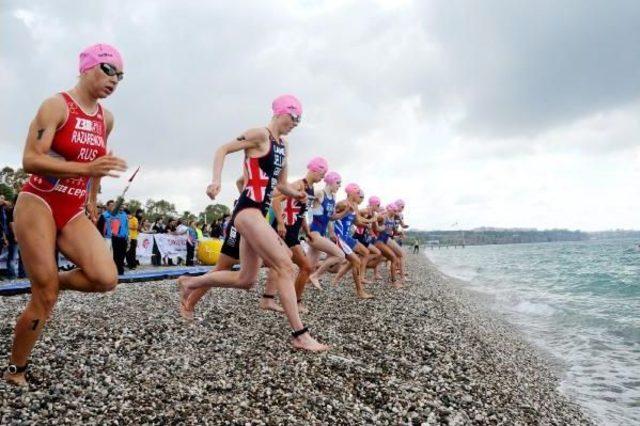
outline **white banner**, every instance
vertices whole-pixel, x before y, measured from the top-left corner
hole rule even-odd
[[[139,233],[137,239],[136,256],[140,258],[149,258],[153,255],[154,234]]]
[[[173,257],[171,258],[180,257],[186,260],[186,249],[187,239],[186,235],[155,234],[154,237],[162,258],[163,257]]]

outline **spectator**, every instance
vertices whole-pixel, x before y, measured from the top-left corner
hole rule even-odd
[[[127,241],[129,233],[128,220],[127,214],[122,209],[121,211],[119,202],[113,209],[110,220],[110,224],[113,253],[113,258],[117,268],[119,276],[124,274],[124,266],[127,248]]]
[[[103,237],[107,245],[111,251],[113,251],[112,244],[112,229],[111,224],[112,212],[115,204],[113,200],[109,200],[106,204],[106,207],[102,213],[101,213],[96,225],[99,231]]]
[[[6,244],[5,230],[6,224],[6,220],[5,203],[6,203],[4,195],[0,195],[0,256],[2,253],[3,249]]]
[[[197,221],[192,221],[188,228],[187,239],[187,253],[186,266],[194,266],[194,256],[197,245],[199,240],[198,235]]]
[[[139,218],[139,220],[141,224],[140,227],[140,232],[145,233],[154,233],[152,226],[148,219],[142,217],[141,222]]]
[[[200,222],[196,221],[193,221],[191,225],[191,226],[194,230],[196,234],[196,237],[197,241],[203,240],[204,236]]]
[[[154,222],[152,228],[153,232],[156,233],[166,233],[166,228],[161,218],[157,218]]]
[[[6,269],[6,277],[9,279],[16,279],[16,272],[14,268],[14,260],[16,253],[17,246],[15,236],[13,230],[13,203],[8,201],[4,201],[4,238],[7,246]]]
[[[126,259],[127,267],[131,270],[136,269],[137,265],[136,257],[137,241],[139,230],[138,212],[141,210],[136,211],[136,215],[130,214],[132,213],[127,210],[124,211],[127,212],[128,223],[129,239],[129,245],[128,249],[126,253]]]
[[[202,230],[203,236],[211,237],[211,232],[212,228],[211,224],[208,224],[206,223],[202,226]]]

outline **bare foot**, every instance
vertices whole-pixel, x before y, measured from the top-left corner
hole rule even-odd
[[[357,297],[360,299],[373,299],[374,297],[373,295],[368,293],[363,290],[357,293]]]
[[[317,341],[307,332],[295,338],[291,338],[290,342],[293,347],[297,349],[306,350],[312,352],[322,352],[330,350],[330,346],[322,344]]]
[[[194,320],[194,312],[193,307],[190,306],[188,302],[191,294],[193,290],[188,289],[186,281],[190,278],[186,276],[182,276],[178,278],[177,282],[180,294],[180,313],[183,318],[190,321]]]
[[[315,288],[319,290],[323,290],[321,286],[318,278],[312,274],[312,275],[309,276],[309,279]]]
[[[277,312],[281,313],[284,312],[283,308],[275,302],[275,300],[267,298],[262,298],[259,305],[260,309],[264,310]]]
[[[334,279],[333,281],[332,279],[332,284],[335,288],[336,287],[339,285],[339,281],[338,281]]]
[[[3,379],[8,383],[15,386],[24,387],[28,387],[28,384],[26,380],[25,375],[24,373],[11,374],[7,371],[5,371],[3,375]]]
[[[309,311],[307,307],[305,306],[300,302],[299,304],[298,302],[298,309],[299,313],[305,314],[309,313]]]
[[[382,280],[382,276],[380,275],[375,275],[374,277],[374,281],[377,281]]]
[[[364,284],[372,284],[372,281],[365,279],[363,279],[362,282]]]

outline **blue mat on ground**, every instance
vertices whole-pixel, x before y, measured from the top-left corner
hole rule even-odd
[[[182,275],[190,275],[194,276],[201,275],[209,271],[211,267],[196,266],[194,267],[186,267],[171,269],[154,270],[152,269],[136,272],[129,272],[119,276],[119,283],[130,283],[152,281],[156,281],[176,278]],[[0,296],[9,296],[21,294],[30,293],[30,281],[25,279],[4,284],[0,283]]]

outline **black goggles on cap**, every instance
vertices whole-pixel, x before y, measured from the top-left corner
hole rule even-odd
[[[111,77],[113,76],[117,76],[117,80],[120,81],[123,79],[123,72],[118,72],[116,67],[110,64],[106,63],[101,63],[100,65],[100,69],[107,75]]]

